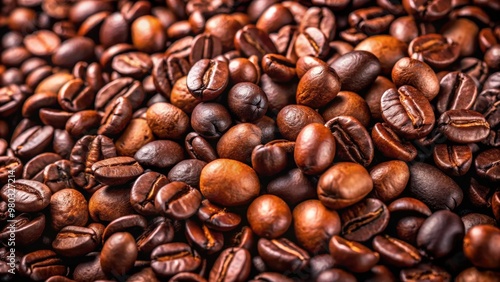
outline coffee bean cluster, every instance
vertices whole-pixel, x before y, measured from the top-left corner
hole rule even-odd
[[[500,2],[496,0],[239,0],[104,0],[0,0],[0,281],[147,281],[263,281],[272,282],[431,281],[488,282],[500,281],[500,129]]]

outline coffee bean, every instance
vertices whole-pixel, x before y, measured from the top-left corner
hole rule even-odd
[[[116,150],[119,155],[132,157],[143,146],[155,139],[152,129],[148,124],[147,119],[141,118],[133,118],[120,136],[115,142]]]
[[[170,181],[179,181],[184,182],[189,185],[195,187],[199,187],[199,183],[201,172],[203,168],[207,163],[203,161],[194,159],[186,159],[188,160],[183,160],[176,164],[169,172],[167,176]]]
[[[242,82],[233,86],[229,91],[227,101],[229,109],[237,118],[240,122],[250,122],[255,121],[263,117],[267,111],[268,107],[268,100],[266,95],[262,89],[258,85],[248,82]]]
[[[368,172],[364,167],[358,164],[354,163],[341,162],[335,164],[322,174],[319,180],[317,188],[318,197],[325,206],[332,209],[341,209],[352,205],[358,202],[366,196],[373,189],[373,182]]]
[[[201,203],[201,195],[199,191],[183,182],[172,182],[160,188],[157,193],[155,199],[155,207],[158,212],[168,217],[175,219],[186,219],[195,214]]]
[[[222,43],[218,37],[213,36],[210,34],[201,34],[196,37],[193,40],[191,51],[189,58],[191,64],[195,64],[197,62],[202,59],[211,59],[221,54],[222,54]]]
[[[389,222],[389,213],[386,206],[379,200],[371,198],[366,198],[366,199],[345,209],[340,212],[340,216],[343,223],[342,228],[342,234],[345,239],[357,241],[366,241],[375,235],[384,231]]]
[[[398,89],[390,89],[385,92],[381,98],[382,116],[387,124],[398,134],[407,139],[413,139],[423,137],[430,133],[434,125],[434,114],[429,102],[425,97],[422,92],[411,86],[403,86]]]
[[[474,281],[478,281],[482,280],[486,281],[490,280],[493,281],[497,280],[497,277],[499,277],[500,273],[494,271],[486,270],[481,270],[477,268],[473,267],[470,267],[461,272],[460,273],[456,278],[456,281],[459,282]]]
[[[418,162],[410,166],[410,171],[409,192],[426,204],[432,209],[436,210],[441,209],[447,209],[452,210],[459,206],[463,198],[463,192],[453,180],[438,169],[428,164]]]
[[[322,117],[326,120],[332,119],[338,116],[352,116],[358,120],[364,127],[368,127],[370,123],[370,110],[369,106],[365,100],[360,96],[354,92],[346,91],[340,91],[336,96],[321,112]],[[377,102],[380,104],[380,101]]]
[[[185,148],[188,154],[192,158],[199,159],[203,161],[208,162],[215,160],[217,158],[217,154],[214,148],[202,137],[198,133],[192,132],[187,134],[185,140]]]
[[[297,168],[288,171],[282,174],[275,176],[268,184],[266,189],[268,193],[278,196],[286,202],[291,206],[295,205],[306,200],[315,198],[317,195],[315,186],[311,180],[301,170]],[[289,191],[289,187],[295,187],[293,191]]]
[[[93,229],[84,227],[74,226],[67,226],[60,230],[56,237],[52,243],[53,249],[59,254],[68,257],[73,257],[82,256],[87,254],[95,249],[99,243],[100,239],[98,235]]]
[[[45,228],[46,218],[44,214],[40,213],[22,213],[17,216],[13,218],[15,229],[14,233],[16,238],[16,243],[23,246],[27,246],[33,243],[39,239],[42,235]],[[11,226],[10,224],[3,228],[0,232],[0,240],[7,242],[12,233]]]
[[[133,77],[139,79],[149,73],[153,66],[153,63],[148,54],[140,52],[130,52],[128,53],[120,54],[114,57],[111,64],[112,69],[116,71],[122,75],[127,76]]]
[[[300,132],[307,124],[314,123],[324,123],[324,121],[320,114],[315,111],[311,108],[306,106],[298,105],[288,105],[279,111],[277,118],[277,122],[278,128],[280,132],[286,139],[294,141],[297,137]]]
[[[409,45],[409,54],[411,58],[423,61],[432,67],[437,68],[445,68],[457,60],[460,53],[460,45],[450,39],[438,34],[426,34],[418,37],[412,40]]]
[[[460,176],[466,174],[470,167],[472,163],[472,151],[470,147],[466,145],[453,145],[439,144],[434,147],[433,154],[434,162],[439,168],[445,172],[450,175],[456,176]]]
[[[185,231],[188,242],[196,248],[205,253],[209,254],[213,254],[219,252],[223,248],[224,242],[224,238],[223,233],[209,229],[206,225],[195,220],[187,219],[185,227]]]
[[[304,30],[308,27],[315,27],[319,29],[324,33],[328,40],[332,40],[334,37],[336,29],[335,16],[331,10],[325,7],[322,8],[318,7],[310,7],[306,12],[301,20],[300,25],[300,29]]]
[[[437,108],[440,113],[442,113],[448,110],[463,109],[469,109],[472,107],[477,95],[477,88],[473,79],[465,73],[457,72],[451,72],[442,78],[440,85],[440,92],[438,97]]]
[[[499,267],[498,246],[491,243],[496,241],[500,235],[500,230],[496,227],[488,225],[479,225],[470,229],[465,236],[463,243],[464,254],[475,266],[490,269],[496,269]]]
[[[177,139],[184,135],[188,128],[189,122],[189,118],[183,111],[176,107],[168,103],[156,103],[147,109],[146,116],[147,124],[156,135],[161,138],[168,138]]]
[[[120,232],[112,235],[104,244],[100,256],[100,263],[103,272],[109,275],[121,276],[124,275],[132,268],[137,257],[137,249],[134,238],[128,233],[124,232]]]
[[[264,238],[261,238],[257,245],[258,252],[268,267],[273,270],[280,272],[289,271],[294,272],[301,271],[307,265],[309,258],[307,252],[285,238],[279,239],[268,240]]]
[[[51,225],[53,229],[57,231],[66,226],[84,226],[88,220],[88,205],[84,195],[74,189],[67,188],[58,191],[53,194],[50,199],[50,203]]]
[[[52,62],[57,65],[63,67],[69,68],[73,66],[79,61],[85,61],[90,59],[94,56],[93,52],[95,45],[91,39],[83,37],[74,37],[61,43],[61,45],[53,52],[52,57]]]
[[[335,139],[328,128],[318,123],[312,123],[303,128],[297,137],[295,146],[294,155],[295,162],[302,171],[307,174],[319,174],[329,167],[333,161],[335,154]],[[318,162],[320,154],[321,156],[321,162]]]
[[[356,10],[349,14],[349,23],[351,27],[355,27],[359,30],[369,35],[379,34],[387,30],[389,26],[394,19],[393,15],[387,11],[379,7],[372,7],[368,8],[364,8]]]
[[[476,172],[478,175],[491,181],[498,182],[500,178],[500,175],[498,167],[500,152],[499,148],[494,148],[482,152],[476,157],[475,162]]]
[[[14,140],[14,137],[12,141],[10,146],[16,156],[18,156],[21,158],[30,158],[38,154],[42,153],[47,146],[51,143],[53,136],[54,129],[50,126],[35,126],[25,131],[18,136]]]
[[[260,60],[265,54],[272,53],[277,53],[276,47],[271,40],[266,32],[252,25],[246,25],[235,34],[234,42],[235,48],[244,54],[248,56],[256,55]]]
[[[386,235],[381,237],[380,235],[375,237],[372,243],[374,250],[380,254],[382,260],[386,261],[392,265],[399,267],[412,267],[419,263],[422,258],[417,249],[411,245],[403,241],[390,237]]]
[[[421,264],[413,268],[404,269],[400,271],[400,277],[401,281],[408,282],[416,279],[419,280],[426,279],[430,280],[443,281],[451,281],[451,275],[443,269],[437,266],[426,264]]]
[[[370,249],[357,242],[350,241],[346,240],[339,236],[334,235],[330,240],[329,246],[330,253],[334,259],[337,264],[343,266],[349,270],[355,272],[365,272],[374,266],[379,260],[379,254],[370,250]]]
[[[143,169],[140,165],[135,159],[128,157],[115,157],[96,162],[92,165],[91,169],[94,176],[96,180],[104,184],[113,185],[118,185],[123,184],[131,180],[140,175],[143,171]]]
[[[219,159],[209,163],[203,168],[200,179],[200,189],[203,196],[213,203],[220,204],[224,206],[233,206],[248,203],[259,194],[260,188],[260,184],[257,176],[254,170],[250,167],[238,161],[227,159]]]
[[[437,122],[437,125],[439,129],[450,141],[464,144],[476,142],[483,140],[488,136],[490,127],[489,123],[485,120],[484,116],[477,112],[471,110],[461,109],[456,110],[450,110],[443,113],[439,118]]]
[[[385,156],[389,158],[398,159],[404,161],[412,161],[417,155],[417,150],[410,142],[404,141],[385,123],[378,123],[373,127],[371,135],[373,143],[378,150]]]
[[[8,201],[10,197],[13,198],[16,206],[16,210],[22,212],[36,212],[42,210],[49,205],[52,194],[49,187],[37,181],[21,179],[15,181],[15,186],[9,183],[5,184],[0,191],[0,195],[4,201]]]
[[[299,244],[312,254],[323,253],[327,251],[328,247],[328,242],[331,236],[340,234],[341,224],[339,216],[336,211],[328,209],[318,200],[307,200],[297,205],[293,211],[293,220],[295,235]]]
[[[253,201],[248,208],[247,213],[247,219],[254,233],[261,237],[272,239],[279,237],[286,232],[291,224],[292,218],[291,212],[287,204],[283,200],[276,196],[272,195],[262,195]]]
[[[376,56],[366,51],[353,51],[343,55],[334,61],[330,66],[335,70],[339,77],[342,85],[341,89],[347,91],[352,91],[357,93],[371,85],[381,71],[381,66],[379,61]]]
[[[418,233],[417,240],[418,247],[424,249],[429,256],[434,258],[438,258],[446,256],[459,247],[464,235],[464,226],[459,216],[447,210],[442,210],[434,213],[424,221]]]
[[[320,58],[324,58],[328,53],[329,49],[328,40],[321,30],[315,27],[307,27],[304,31],[299,34],[295,42],[295,52],[299,58],[300,57],[309,55]]]
[[[96,110],[103,110],[115,100],[121,97],[128,98],[131,104],[133,109],[136,109],[143,101],[145,97],[144,89],[139,82],[131,78],[126,77],[122,78],[119,78],[110,82],[103,87],[97,92],[95,101],[94,106]]]
[[[397,198],[404,190],[409,180],[410,174],[408,166],[402,161],[393,160],[391,161],[383,162],[373,167],[370,171],[370,175],[373,181],[373,188],[372,195],[382,201],[387,203]]]
[[[60,275],[64,276],[68,274],[69,270],[64,264],[62,259],[60,259],[54,251],[42,249],[37,251],[31,252],[22,257],[21,261],[19,265],[20,271],[24,276],[36,281],[40,281],[45,280],[52,276],[56,275]]]
[[[418,0],[403,0],[402,3],[404,8],[407,13],[413,16],[418,19],[425,21],[433,21],[442,18],[447,15],[450,11],[452,7],[450,1],[435,0],[427,2],[423,2]]]
[[[303,105],[313,108],[319,108],[325,106],[334,99],[339,92],[341,88],[340,78],[334,70],[325,66],[318,66],[310,69],[303,75],[299,82],[296,94],[297,103]]]
[[[175,142],[168,140],[157,140],[146,144],[142,147],[135,153],[134,158],[138,161],[140,165],[147,167],[151,167],[163,169],[167,169],[172,167],[179,162],[184,158],[184,151],[182,147]]]
[[[372,162],[374,154],[373,144],[369,134],[360,122],[355,118],[351,116],[338,116],[326,122],[325,127],[329,128],[336,141],[336,156],[339,161],[350,161],[358,163],[366,167]]]
[[[138,250],[140,255],[144,254],[149,256],[154,249],[159,246],[166,243],[172,242],[174,235],[174,227],[173,222],[169,219],[161,217],[155,217],[139,236],[136,237],[136,241]]]
[[[397,87],[401,87],[405,85],[410,85],[417,89],[430,101],[434,99],[438,94],[440,90],[440,83],[434,71],[425,63],[419,60],[405,57],[396,62],[392,70],[392,79]]]
[[[29,51],[33,54],[39,56],[49,56],[60,46],[61,42],[58,36],[54,33],[50,31],[46,30],[40,30],[29,35],[24,38],[24,44]]]
[[[227,63],[218,60],[202,59],[195,63],[187,75],[187,86],[191,94],[198,99],[205,101],[212,100],[216,98],[224,91],[228,84],[229,78],[229,71]]]
[[[228,248],[221,252],[209,274],[209,280],[217,281],[217,280],[221,281],[225,280],[232,281],[245,281],[250,274],[251,264],[251,255],[246,249],[242,248]]]
[[[197,269],[201,263],[201,259],[196,252],[193,251],[190,246],[184,243],[168,243],[156,247],[151,254],[151,267],[156,274],[163,277],[169,277],[181,272],[191,272]]]
[[[259,127],[253,124],[247,123],[240,123],[230,128],[219,140],[217,144],[217,153],[220,158],[232,159],[250,165],[252,152],[254,148],[262,143],[262,133]]]

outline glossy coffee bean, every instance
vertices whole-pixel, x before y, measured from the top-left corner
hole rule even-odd
[[[235,48],[244,54],[248,56],[255,55],[260,59],[266,54],[271,53],[277,53],[276,47],[269,37],[267,33],[253,25],[246,25],[241,29],[237,32],[234,38],[234,42]]]
[[[334,70],[326,66],[318,66],[310,69],[303,75],[299,82],[296,95],[297,104],[308,106],[312,108],[319,108],[324,106],[333,100],[340,90],[341,88],[340,78]]]
[[[218,60],[202,59],[195,63],[187,75],[187,86],[191,94],[196,98],[205,101],[213,100],[219,96],[224,91],[228,84],[229,78],[229,71],[227,63]]]
[[[404,8],[407,13],[413,16],[418,19],[426,21],[431,21],[443,18],[446,14],[450,12],[451,8],[451,1],[441,1],[437,0],[428,2],[417,0],[403,0],[402,3]]]
[[[257,235],[264,238],[273,239],[281,236],[286,232],[291,224],[292,218],[292,214],[287,204],[283,200],[276,196],[272,195],[262,195],[254,200],[249,206],[247,212],[247,219],[253,232]]]
[[[16,243],[22,246],[27,246],[33,243],[41,237],[45,229],[46,219],[45,215],[41,213],[22,213],[11,219],[15,221],[14,225],[15,229],[14,233],[12,233],[12,225],[10,224],[5,226],[0,232],[0,239],[8,243],[8,239],[10,238],[11,234],[15,234]],[[12,216],[9,214],[10,218]]]
[[[218,138],[222,136],[232,125],[232,119],[228,109],[219,104],[215,103],[206,103],[204,102],[197,105],[193,110],[190,123],[192,128],[199,134],[203,137],[211,139]],[[250,108],[246,108],[247,111]]]
[[[100,242],[100,235],[95,232],[92,228],[81,227],[77,226],[66,226],[60,230],[56,237],[52,243],[53,249],[59,254],[63,256],[70,257],[76,257],[85,255],[95,250],[97,246]]]
[[[378,262],[380,257],[378,253],[372,251],[368,248],[359,243],[346,240],[339,236],[334,236],[330,239],[329,246],[330,253],[337,264],[343,266],[347,269],[353,272],[366,272],[371,268]]]
[[[389,212],[386,206],[379,200],[371,198],[366,198],[366,199],[341,211],[340,215],[342,223],[342,234],[345,239],[357,241],[367,241],[375,235],[384,231],[389,222]]]
[[[51,225],[54,230],[58,231],[67,226],[84,226],[88,220],[88,204],[83,194],[74,189],[67,188],[58,191],[53,194],[50,199],[50,203]]]
[[[123,232],[119,232],[112,235],[104,244],[100,256],[100,264],[104,273],[111,275],[111,274],[118,275],[124,275],[132,268],[137,257],[137,249],[134,238],[129,233]]]
[[[470,147],[466,145],[455,145],[439,144],[434,147],[433,154],[434,162],[438,167],[449,175],[458,176],[466,174],[470,168],[472,163],[472,151]]]
[[[500,155],[500,151],[498,148],[494,148],[482,152],[476,157],[475,162],[476,172],[478,175],[491,181],[498,182],[500,178],[500,174],[498,170],[498,156]]]
[[[363,126],[368,127],[370,123],[370,110],[369,106],[365,100],[359,95],[353,92],[347,91],[340,91],[337,95],[321,112],[321,114],[325,120],[329,120],[334,118],[338,116],[352,116],[358,120]],[[380,101],[377,102],[380,104]]]
[[[424,221],[417,235],[417,243],[418,247],[424,249],[429,256],[435,258],[443,257],[458,249],[463,239],[464,233],[464,226],[462,221],[458,215],[446,210],[442,210],[434,213]]]
[[[217,281],[217,280],[221,281],[225,280],[232,281],[245,281],[250,273],[251,263],[251,255],[246,249],[242,248],[228,248],[221,252],[209,274],[209,280]]]
[[[394,66],[391,73],[392,79],[397,87],[408,85],[412,86],[422,92],[423,95],[430,101],[434,99],[438,94],[440,90],[440,83],[434,71],[426,63],[416,59],[405,57],[397,61]]]
[[[40,250],[34,251],[23,256],[19,264],[19,268],[20,272],[23,276],[27,277],[32,280],[39,281],[45,280],[52,276],[56,275],[60,275],[64,276],[68,274],[68,268],[64,264],[62,259],[58,257],[56,253],[50,250],[44,249]]]
[[[373,128],[371,134],[372,139],[376,149],[377,149],[385,156],[392,159],[396,159],[404,161],[412,161],[417,155],[417,150],[410,142],[402,140],[386,123],[377,123]]]
[[[183,160],[176,164],[169,172],[167,176],[170,181],[179,181],[184,182],[191,186],[195,187],[199,187],[199,183],[201,171],[206,164],[206,162],[200,160],[192,159],[186,159],[188,160]]]
[[[188,242],[193,246],[199,250],[204,253],[211,254],[219,252],[223,248],[224,242],[224,238],[223,233],[210,229],[205,225],[195,220],[187,219],[185,227],[185,231]]]
[[[322,174],[319,180],[317,188],[318,197],[325,206],[332,209],[339,209],[348,207],[358,202],[371,192],[373,186],[373,182],[367,170],[361,165],[354,163],[341,162],[335,164]]]
[[[372,84],[381,71],[381,66],[379,61],[376,56],[366,51],[352,51],[340,57],[331,64],[330,66],[335,70],[339,77],[342,85],[341,89],[345,91],[352,91],[358,93]]]
[[[404,269],[400,271],[400,277],[399,277],[401,281],[408,282],[416,279],[419,280],[425,279],[439,281],[451,281],[451,275],[440,267],[428,264],[420,264],[413,268]]]
[[[410,177],[410,173],[407,163],[400,161],[395,160],[391,161],[383,162],[373,167],[370,171],[370,175],[373,181],[373,188],[372,195],[382,201],[387,203],[397,198],[405,189]]]
[[[410,267],[414,266],[420,262],[422,258],[417,249],[411,245],[403,241],[384,235],[386,236],[376,236],[374,239],[372,244],[375,251],[377,251],[380,255],[382,260],[387,261],[388,263],[397,267]]]
[[[364,166],[368,166],[373,160],[374,152],[372,141],[369,134],[361,123],[355,118],[351,116],[338,116],[324,123],[326,127],[329,128],[336,141],[336,158],[341,161],[350,161],[358,163]]]
[[[217,143],[217,153],[220,158],[224,158],[236,160],[247,164],[251,164],[251,157],[253,149],[262,143],[262,130],[257,126],[250,123],[241,123],[232,127],[221,137]]]
[[[183,136],[186,132],[188,128],[189,124],[189,119],[186,113],[185,113],[179,108],[168,103],[156,103],[149,107],[146,113],[146,117],[147,123],[155,135],[161,138],[166,139],[178,139]]]
[[[436,122],[439,129],[450,141],[463,144],[477,142],[483,140],[488,136],[490,127],[489,123],[485,120],[484,116],[477,112],[471,110],[461,109],[456,110],[450,110],[443,113]]]
[[[383,74],[390,74],[393,68],[397,61],[407,55],[407,44],[392,36],[384,35],[376,35],[367,38],[358,44],[355,48],[355,50],[362,50],[370,52],[376,56],[380,62],[381,66],[381,70]],[[381,11],[377,9],[376,13],[380,14],[384,14],[384,12],[380,13]],[[383,17],[387,19],[389,17],[387,14]],[[376,22],[377,18],[374,19]]]
[[[488,225],[479,225],[470,229],[465,236],[463,243],[464,254],[475,266],[488,269],[499,269],[499,262],[498,255],[499,257],[498,245],[493,244],[500,235],[500,230],[496,227]]]
[[[138,161],[140,165],[147,167],[151,167],[159,169],[168,169],[172,167],[179,162],[183,160],[184,156],[184,151],[182,147],[177,143],[169,140],[156,140],[151,142],[150,142],[140,148],[134,155],[134,159]]]
[[[295,144],[294,156],[295,162],[297,165],[304,173],[312,175],[319,174],[330,166],[335,156],[335,150],[336,144],[334,136],[326,126],[318,123],[313,123],[306,126],[302,129],[297,137]]]
[[[295,235],[299,244],[312,254],[323,253],[327,251],[328,247],[328,242],[331,236],[340,234],[341,224],[338,213],[325,207],[319,200],[307,200],[297,205],[293,211],[293,220]]]
[[[201,195],[199,191],[183,182],[172,182],[160,188],[157,193],[155,199],[155,207],[158,212],[165,216],[175,219],[186,219],[194,214],[200,205],[201,201]]]
[[[92,166],[92,172],[96,180],[104,184],[113,185],[118,185],[126,183],[138,176],[144,171],[140,165],[135,159],[128,157],[115,157],[96,162]]]
[[[478,93],[476,85],[473,79],[467,74],[459,72],[451,72],[442,78],[440,84],[440,92],[438,97],[437,106],[438,111],[442,113],[448,110],[463,109],[469,109],[472,107]]]
[[[256,84],[248,82],[242,82],[233,86],[229,91],[227,99],[229,109],[237,118],[240,122],[253,122],[263,117],[267,111],[268,107],[268,100],[266,95],[262,89]]]
[[[197,217],[207,226],[212,229],[219,231],[228,231],[233,229],[237,227],[241,222],[241,218],[238,214],[230,212],[223,208],[219,206],[215,205],[211,203],[206,199],[201,202],[200,207],[197,212]]]
[[[414,59],[420,60],[435,68],[445,68],[457,60],[460,53],[460,48],[459,44],[439,34],[426,34],[418,37],[412,40],[409,45],[409,55]]]
[[[203,196],[212,202],[224,206],[234,206],[248,203],[260,193],[260,184],[257,176],[254,170],[246,164],[230,159],[218,159],[207,164],[202,170],[200,178],[200,189]]]
[[[279,272],[290,271],[294,272],[302,270],[308,264],[309,256],[306,251],[297,246],[293,243],[285,238],[279,239],[268,240],[262,237],[257,244],[258,253],[269,268]]]
[[[9,201],[9,198],[13,198],[15,202],[16,210],[22,212],[34,212],[41,211],[49,205],[52,194],[49,187],[37,181],[20,179],[15,181],[15,186],[8,183],[4,185],[0,191],[0,195],[4,201]]]
[[[279,111],[277,118],[277,125],[279,130],[281,134],[286,139],[294,141],[297,137],[299,133],[307,124],[314,123],[324,123],[324,121],[320,114],[315,111],[311,108],[306,106],[300,105],[288,105]]]

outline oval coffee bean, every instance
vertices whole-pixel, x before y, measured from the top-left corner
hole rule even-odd
[[[389,222],[389,212],[386,206],[379,200],[371,198],[366,198],[366,199],[341,211],[340,215],[342,222],[342,234],[345,239],[362,242],[368,240],[374,236],[384,231]]]
[[[365,272],[372,268],[379,260],[379,254],[370,250],[370,249],[359,243],[355,242],[349,241],[339,236],[333,236],[330,240],[329,246],[329,250],[336,264],[343,266],[350,271],[358,273]]]
[[[179,220],[188,218],[195,214],[201,203],[202,197],[199,191],[185,183],[181,182],[172,182],[160,188],[157,193],[155,199],[155,207],[158,212],[170,218]]]
[[[372,243],[373,249],[379,253],[381,257],[381,259],[396,267],[412,267],[416,265],[420,262],[422,258],[417,249],[411,245],[403,241],[384,235],[386,236],[377,236],[374,238]]]
[[[229,71],[227,63],[218,60],[202,59],[195,63],[187,75],[187,86],[191,94],[196,98],[202,101],[206,101],[213,100],[219,96],[224,91],[228,84],[229,78]]]
[[[437,121],[437,127],[450,141],[463,144],[479,142],[487,138],[490,131],[490,126],[482,114],[471,110],[460,109],[458,110],[450,110],[443,113]]]
[[[0,191],[0,195],[4,201],[9,202],[10,198],[14,199],[16,211],[25,212],[34,212],[41,211],[49,205],[52,193],[48,186],[40,182],[31,180],[19,179],[13,184],[8,183],[3,186]]]
[[[217,258],[211,271],[210,270],[209,279],[211,281],[246,281],[246,280],[250,273],[251,265],[251,256],[247,249],[241,248],[230,248],[221,252],[218,258]]]
[[[96,180],[104,184],[111,185],[119,185],[124,184],[134,179],[141,174],[144,170],[136,160],[132,158],[128,157],[115,157],[96,162],[92,166],[92,172]]]
[[[336,144],[334,136],[326,126],[318,123],[313,123],[306,126],[302,129],[297,137],[295,144],[294,156],[295,162],[297,165],[304,173],[312,175],[319,174],[329,167],[334,160]]]

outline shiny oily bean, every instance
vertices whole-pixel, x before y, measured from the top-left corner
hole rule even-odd
[[[197,269],[201,263],[201,259],[195,251],[187,244],[178,242],[179,243],[169,243],[161,245],[155,248],[151,254],[151,267],[156,274],[162,277],[169,277],[181,272],[191,272]]]
[[[292,215],[287,203],[278,197],[273,195],[263,195],[255,199],[249,206],[247,212],[247,219],[253,232],[260,237],[271,239],[279,237],[285,233],[291,225]]]
[[[83,256],[95,250],[99,243],[101,239],[99,234],[98,234],[91,228],[76,226],[67,226],[61,229],[52,243],[53,249],[59,254],[68,257],[74,257]]]
[[[306,126],[302,129],[297,137],[295,144],[294,156],[295,162],[300,169],[305,173],[311,175],[320,174],[330,166],[335,156],[336,142],[334,136],[326,126],[318,123],[313,123]]]
[[[418,264],[422,259],[422,258],[417,249],[411,245],[405,242],[389,236],[385,235],[383,236],[377,236],[374,238],[372,243],[373,249],[379,253],[383,261],[391,265],[398,267],[412,267]]]
[[[42,249],[37,251],[31,252],[23,256],[19,264],[19,270],[21,274],[28,278],[32,280],[38,281],[42,281],[47,279],[52,276],[56,275],[60,275],[64,276],[68,274],[68,268],[64,264],[61,258],[58,257],[56,253],[51,250]]]
[[[11,184],[8,183],[4,185],[0,191],[0,195],[5,202],[9,201],[9,198],[13,198],[15,202],[16,206],[16,210],[22,212],[34,212],[41,211],[49,205],[52,193],[48,186],[40,182],[31,180],[20,179],[15,181],[15,187]]]
[[[353,272],[359,273],[368,271],[378,262],[380,257],[378,253],[372,251],[368,248],[361,244],[357,242],[349,241],[339,236],[334,236],[330,239],[329,246],[329,250],[336,264],[340,265]]]
[[[140,215],[134,214],[130,215],[126,215],[118,218],[110,222],[101,233],[102,233],[102,240],[105,241],[112,235],[119,232],[129,232],[132,236],[136,237],[144,231],[148,224],[146,218]]]
[[[228,231],[233,229],[237,227],[241,222],[241,218],[238,214],[231,212],[227,211],[226,209],[211,203],[205,198],[201,203],[201,204],[197,212],[197,218],[210,228],[219,231]]]
[[[194,97],[203,101],[208,101],[216,98],[224,91],[228,84],[229,78],[229,71],[227,63],[221,61],[206,59],[202,59],[193,65],[187,76],[187,86],[190,92]]]
[[[393,67],[391,76],[393,81],[397,87],[408,85],[412,86],[419,90],[429,101],[433,100],[438,94],[440,90],[440,83],[435,73],[430,66],[420,60],[404,57],[397,61]]]
[[[96,162],[93,164],[91,168],[94,176],[98,181],[104,184],[113,185],[117,185],[124,184],[134,179],[141,174],[144,170],[136,160],[132,158],[128,157],[115,157]]]
[[[492,148],[482,152],[476,157],[475,161],[476,173],[480,176],[491,181],[496,182],[500,181],[500,149],[496,148]]]
[[[399,135],[408,139],[414,139],[426,136],[432,129],[435,122],[434,113],[429,102],[421,92],[412,86],[403,86],[398,89],[388,89],[381,97],[382,116],[387,124]]]
[[[213,254],[219,252],[223,248],[224,244],[224,238],[223,233],[209,229],[206,225],[195,220],[187,219],[185,226],[185,231],[186,237],[189,243],[195,248],[208,255]]]
[[[403,141],[387,124],[383,123],[376,123],[372,130],[371,136],[374,144],[377,149],[385,156],[392,159],[396,159],[408,162],[414,160],[417,155],[417,150],[414,145],[407,141]]]
[[[489,269],[497,269],[500,267],[500,263],[498,247],[495,243],[500,237],[500,229],[490,225],[479,225],[470,229],[467,233],[464,239],[463,244],[464,253],[467,259],[473,263],[477,267]]]
[[[109,275],[125,275],[134,265],[138,253],[134,238],[129,233],[123,232],[113,234],[104,244],[100,256],[100,264],[103,272]]]
[[[216,260],[212,269],[209,275],[209,281],[245,281],[250,274],[251,264],[251,256],[247,249],[241,248],[229,248],[221,252],[221,253]]]
[[[443,113],[437,121],[437,126],[440,132],[442,132],[450,141],[463,144],[478,142],[484,140],[488,136],[490,128],[489,124],[485,119],[483,115],[475,111],[463,109],[457,110],[450,110]]]
[[[391,161],[383,162],[373,167],[370,171],[370,175],[373,181],[373,188],[372,195],[377,198],[386,203],[396,199],[404,190],[409,180],[410,174],[408,166],[405,162],[397,160],[393,160]]]
[[[358,163],[366,167],[373,161],[374,153],[373,144],[369,134],[361,123],[355,118],[351,116],[338,116],[326,122],[325,126],[330,129],[336,143],[336,158],[341,161],[350,161]]]
[[[470,109],[476,100],[478,93],[475,81],[467,74],[460,72],[450,72],[440,80],[440,91],[437,100],[436,108],[441,113],[442,113],[448,110],[463,109]]]
[[[408,48],[410,57],[414,59],[419,59],[430,65],[431,67],[441,69],[445,68],[457,60],[460,54],[460,45],[451,39],[439,34],[426,34],[428,35],[423,35],[416,38],[411,41]]]
[[[379,200],[371,198],[367,198],[362,201],[345,209],[340,212],[340,217],[342,221],[342,236],[347,239],[361,242],[366,241],[385,230],[389,222],[389,212],[386,206]]]
[[[325,106],[335,98],[341,88],[340,78],[334,70],[325,66],[317,66],[308,70],[301,78],[297,87],[296,98],[298,104],[308,106],[312,108],[319,108]]]
[[[166,216],[175,219],[186,219],[195,214],[200,205],[202,197],[199,191],[183,182],[171,182],[158,190],[155,200],[155,207],[157,211]]]
[[[457,145],[441,144],[437,144],[433,150],[433,155],[434,163],[442,170],[449,175],[460,176],[466,174],[469,170],[471,166],[473,157],[471,148],[467,145]]]
[[[262,69],[271,79],[277,82],[288,82],[296,76],[295,65],[294,63],[283,56],[278,54],[266,54],[262,59],[261,63]]]
[[[291,271],[294,272],[300,271],[305,268],[309,260],[309,256],[306,251],[302,249],[289,240],[284,238],[278,239],[268,240],[262,237],[257,244],[257,249],[259,254],[268,267],[272,270],[279,272]]]
[[[400,280],[404,282],[408,282],[418,280],[445,281],[451,281],[451,275],[440,267],[434,265],[428,264],[420,264],[416,266],[417,267],[404,269],[400,271]]]

